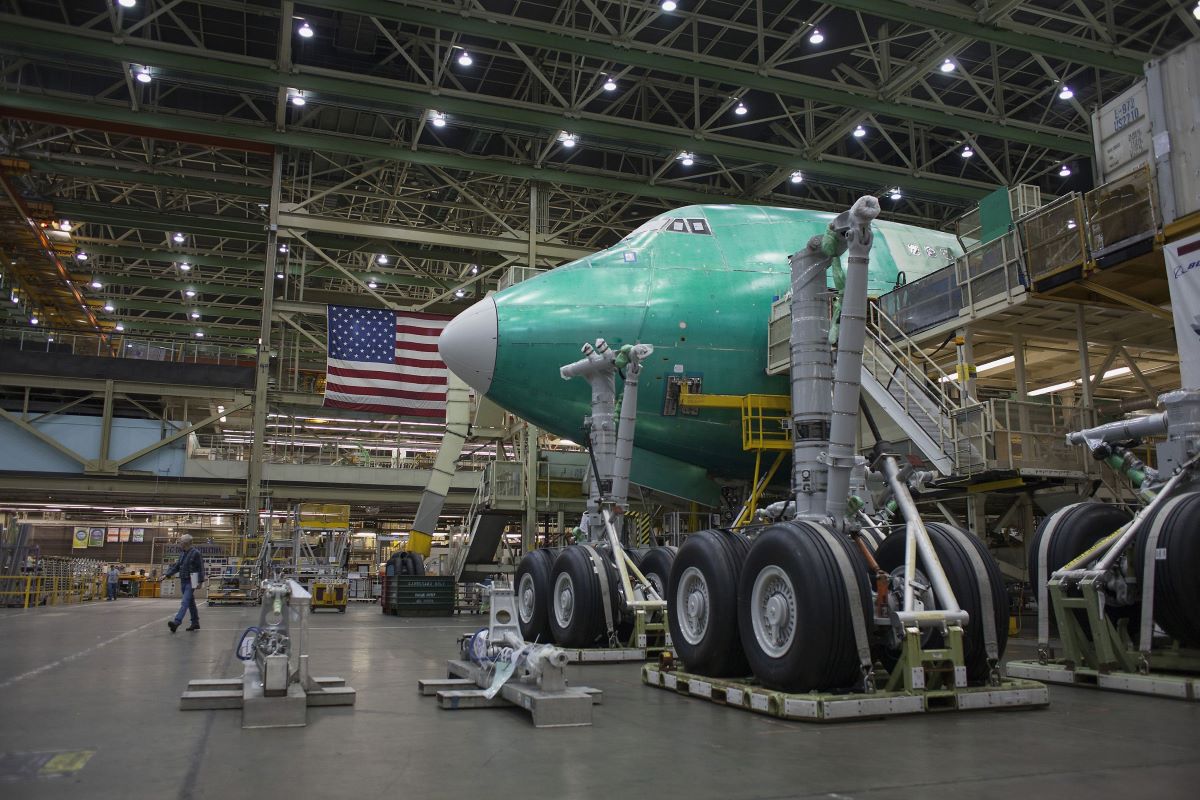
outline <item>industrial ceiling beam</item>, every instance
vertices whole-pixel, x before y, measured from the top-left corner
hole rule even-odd
[[[1114,72],[1140,77],[1143,73],[1143,60],[1125,56],[1104,48],[1098,43],[1072,36],[1054,38],[1033,33],[1027,30],[1015,30],[996,23],[989,23],[958,15],[953,4],[939,3],[936,11],[892,0],[821,0],[827,5],[934,30],[939,30],[959,34],[972,39]]]
[[[621,143],[633,141],[673,151],[697,149],[710,156],[806,171],[813,175],[870,187],[891,183],[903,177],[905,189],[964,200],[979,200],[992,186],[919,175],[881,165],[802,158],[793,149],[724,136],[707,135],[703,140],[673,127],[566,110],[442,90],[333,70],[296,66],[292,74],[278,72],[269,62],[236,58],[212,51],[162,49],[150,41],[137,47],[80,35],[78,30],[67,33],[23,23],[21,18],[0,14],[0,22],[19,27],[20,39],[5,43],[2,48],[33,57],[46,51],[69,52],[120,63],[154,63],[162,69],[222,78],[236,84],[281,88],[298,87],[319,97],[360,100],[385,108],[406,107],[421,113],[432,105],[454,114],[553,132],[569,127],[573,132]],[[1085,156],[1093,152],[1089,137],[1063,132],[1033,132],[1010,120],[1004,124],[907,106],[896,106],[912,110],[907,118],[933,125],[1018,141]],[[844,87],[824,89],[824,100],[838,106],[854,105]],[[238,133],[229,135],[289,147],[299,132],[287,131],[286,140]],[[892,103],[867,99],[863,103],[871,113],[895,115]],[[555,180],[542,169],[519,166],[520,176],[535,180]],[[712,79],[736,83],[757,73],[725,74],[722,67]],[[3,95],[6,106],[43,111],[47,109],[11,102],[28,95]],[[95,107],[75,105],[61,113],[89,116]],[[494,159],[478,159],[480,172],[496,172]],[[174,128],[155,116],[152,124]],[[129,112],[143,122],[148,114]],[[235,125],[235,130],[250,130],[249,126]],[[410,160],[422,152],[394,150],[411,153]],[[424,159],[418,163],[444,164]]]
[[[445,232],[407,226],[323,217],[305,214],[279,213],[279,224],[282,233],[284,229],[304,232],[312,231],[372,239],[426,243],[464,249],[520,254],[527,254],[529,249],[528,240],[454,232]],[[591,255],[594,250],[538,241],[537,254],[554,259],[568,261]]]
[[[777,69],[761,69],[752,65],[681,50],[674,50],[630,38],[598,35],[579,30],[561,33],[534,28],[511,17],[464,9],[446,11],[408,6],[382,0],[327,0],[316,4],[345,11],[486,38],[599,59],[791,97],[804,99],[954,130],[966,130],[972,133],[1084,155],[1092,154],[1090,138],[1073,133],[1040,131],[1034,126],[1012,120],[998,121],[961,111],[954,113],[934,108],[883,100],[864,94],[853,93],[852,87],[834,81]]]
[[[26,159],[34,170],[105,182],[125,184],[140,184],[157,187],[240,197],[256,200],[266,200],[269,196],[269,189],[221,180],[207,180],[195,177],[185,178],[175,175],[131,169],[124,164],[120,169],[71,163],[67,161],[38,159]]]
[[[173,131],[185,132],[195,129],[220,130],[272,145],[366,158],[374,158],[476,172],[504,177],[540,181],[578,188],[640,196],[681,203],[705,203],[720,199],[720,195],[695,189],[649,183],[629,178],[614,178],[599,173],[542,169],[503,160],[469,156],[426,149],[412,150],[406,147],[359,139],[295,130],[284,132],[224,120],[129,110],[121,106],[93,104],[65,98],[0,92],[0,116],[25,118],[27,110],[49,110],[60,116],[56,124],[100,130],[135,119],[153,119],[156,124]],[[972,192],[974,200],[987,192]]]

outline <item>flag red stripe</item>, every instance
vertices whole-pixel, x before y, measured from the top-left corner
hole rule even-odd
[[[438,347],[436,343],[423,343],[404,340],[397,340],[397,349],[422,352],[430,352],[434,353],[438,352]]]
[[[420,368],[431,368],[446,369],[444,362],[439,359],[429,359],[409,358],[402,356],[396,356],[395,363],[399,366],[404,366]]]
[[[442,327],[422,327],[410,325],[404,325],[398,324],[396,330],[398,334],[407,334],[436,337],[440,335],[443,329]]]
[[[414,400],[424,400],[436,402],[444,402],[446,398],[446,393],[412,391],[382,387],[340,386],[331,380],[327,385],[327,391],[356,395],[366,395],[380,397],[393,397]]]
[[[410,416],[443,418],[445,414],[444,409],[423,408],[391,406],[367,403],[355,403],[325,398],[324,407],[352,410],[366,411],[399,416]]]
[[[409,374],[393,371],[384,371],[360,369],[351,369],[330,365],[327,368],[327,375],[348,378],[372,379],[395,382],[434,384],[444,386],[447,381],[446,376],[425,376]]]
[[[413,312],[405,311],[397,313],[398,319],[409,320],[425,320],[441,322],[444,324],[449,322],[452,317],[442,314],[423,312]]]

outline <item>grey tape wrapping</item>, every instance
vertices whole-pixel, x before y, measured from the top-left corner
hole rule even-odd
[[[1157,513],[1146,540],[1143,553],[1141,582],[1142,590],[1139,652],[1150,653],[1153,633],[1153,615],[1157,546],[1158,540],[1166,521],[1176,506],[1191,495],[1181,494],[1170,499]]]
[[[958,540],[961,547],[965,551],[977,578],[980,593],[982,625],[984,635],[985,653],[991,661],[999,661],[998,639],[991,580],[984,561],[978,550],[968,538],[971,535],[955,527],[946,525],[942,529],[950,532],[952,536]],[[974,620],[968,620],[969,625]]]
[[[818,524],[810,523],[825,540],[837,564],[842,577],[850,607],[850,614],[857,649],[862,667],[868,672],[873,666],[866,626],[862,612],[862,599],[855,573],[845,549],[836,538],[839,535]]]
[[[606,627],[606,634],[611,644],[615,631],[612,614],[607,567],[602,556],[591,545],[581,545],[591,558],[596,571],[601,592],[602,603],[604,611]]]
[[[1050,606],[1048,594],[1048,584],[1050,577],[1048,570],[1048,550],[1054,534],[1066,512],[1076,505],[1068,505],[1052,513],[1047,521],[1040,540],[1037,556],[1037,575],[1032,577],[1036,580],[1038,613],[1038,645],[1048,647],[1049,643],[1049,624]]]

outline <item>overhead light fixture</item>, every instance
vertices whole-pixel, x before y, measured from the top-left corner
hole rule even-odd
[[[961,152],[961,158],[968,159],[974,156],[974,152],[970,146],[966,145]]]
[[[1059,99],[1064,100],[1069,100],[1073,98],[1074,94],[1070,87],[1064,84],[1058,95]]]
[[[137,0],[118,0],[118,5],[124,8],[133,8],[137,5]]]
[[[1073,219],[1068,219],[1066,228],[1069,230],[1074,230],[1077,226],[1077,222]]]
[[[186,235],[181,232],[176,232],[172,237],[173,241],[178,244],[183,243],[186,239]]]
[[[479,269],[478,265],[472,264],[470,270],[471,274],[473,275],[478,274]]]
[[[956,66],[952,60],[947,57],[943,62],[940,67],[940,71],[943,73],[949,73],[955,70]]]
[[[198,310],[192,310],[189,315],[191,319],[196,320],[202,316]]]
[[[1064,163],[1061,167],[1058,173],[1059,177],[1065,178],[1071,176],[1071,171],[1070,166]]]
[[[825,38],[819,29],[814,28],[809,37],[810,44],[817,45],[821,44]]]
[[[890,190],[890,199],[893,201],[899,201],[902,197],[902,193],[899,187],[895,187]]]
[[[98,290],[103,288],[103,285],[99,279],[93,278],[90,284],[90,287]]]
[[[1033,397],[1060,391],[1074,387],[1076,385],[1075,381],[1068,381],[1037,389],[1029,392],[1026,396]]]
[[[116,332],[124,332],[125,330],[123,323],[119,322],[118,322],[115,327]]]
[[[147,84],[151,82],[153,78],[150,67],[146,66],[141,66],[135,73],[135,77],[138,82],[145,84]]]
[[[60,221],[59,225],[59,229],[63,231],[69,233],[72,229],[72,225],[70,220],[65,219]]]
[[[184,293],[186,297],[190,298],[195,297],[196,293],[194,289],[188,288],[190,289],[186,289]]]
[[[456,290],[455,295],[457,298],[461,298],[465,297],[465,290],[461,289]]]
[[[743,116],[748,113],[748,109],[741,100],[739,101],[734,109],[734,113],[739,116]]]
[[[853,131],[853,136],[856,138],[861,138],[865,136],[867,132],[863,125],[859,124]]]
[[[184,272],[190,271],[191,265],[187,262],[181,262],[179,265],[180,270]]]
[[[35,326],[39,324],[39,318],[35,315],[34,315],[30,317],[30,324]]]
[[[559,142],[564,148],[571,149],[576,145],[578,138],[576,135],[562,130],[557,137]]]
[[[106,302],[103,308],[106,313],[113,313],[115,310],[115,308],[111,302]]]
[[[306,104],[306,100],[302,91],[297,89],[289,89],[288,94],[291,104],[297,107],[301,107]]]
[[[458,65],[465,67],[472,66],[473,60],[468,52],[464,50],[457,59]]]
[[[605,75],[605,81],[603,85],[603,90],[610,92],[617,90],[618,86],[615,80],[611,77]]]
[[[678,4],[673,0],[663,0],[660,4],[661,9],[665,12],[673,12],[678,8]]]
[[[429,117],[432,125],[439,128],[446,126],[446,117],[444,113],[439,111],[431,110],[429,113]]]
[[[278,253],[288,253],[288,244],[280,244],[278,248]]]
[[[195,333],[195,337],[199,338],[203,338],[205,334],[204,333],[203,331],[196,331]]]
[[[1192,13],[1194,17],[1198,20],[1200,20],[1200,2],[1198,2]]]
[[[694,162],[694,156],[692,153],[684,151],[679,154],[676,158],[684,166],[691,166]]]
[[[313,38],[315,31],[305,19],[296,32],[303,38]]]
[[[89,258],[88,254],[84,251],[81,250],[75,253],[75,258],[80,261],[85,261]]]
[[[285,277],[285,273],[281,272],[277,272],[275,276],[277,280],[278,279],[284,279]]]
[[[371,278],[367,284],[368,288],[372,289],[376,289],[378,285],[375,279]]]
[[[790,182],[794,184],[798,184],[802,182],[804,178],[802,171],[797,170],[791,173],[790,178]]]
[[[387,265],[389,260],[387,254],[379,254],[377,257],[377,263]]]

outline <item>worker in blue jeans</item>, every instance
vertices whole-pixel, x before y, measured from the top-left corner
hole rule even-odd
[[[179,537],[178,543],[182,550],[178,561],[164,573],[164,579],[179,573],[181,584],[181,605],[175,617],[167,623],[173,634],[182,622],[185,614],[190,612],[191,624],[186,630],[193,631],[200,629],[198,611],[195,601],[195,594],[204,580],[204,572],[203,557],[199,551],[192,547],[192,537],[189,533]]]
[[[107,573],[107,595],[106,600],[111,601],[116,600],[118,591],[120,571],[116,565],[111,565]]]

